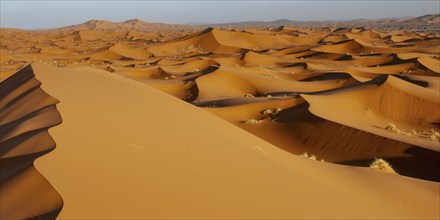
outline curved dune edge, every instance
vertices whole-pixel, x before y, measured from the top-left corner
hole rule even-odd
[[[432,181],[439,181],[438,176],[437,162],[434,158],[438,156],[438,152],[424,149],[396,139],[395,140],[376,134],[324,119],[314,115],[309,110],[309,104],[300,97],[270,98],[253,98],[229,99],[194,103],[198,106],[204,107],[204,109],[251,133],[288,152],[298,155],[313,155],[320,161],[359,166],[368,166],[374,158],[384,158],[392,163],[393,167],[400,175]],[[326,110],[326,106],[342,100],[336,99],[329,103],[323,103],[322,108]],[[365,114],[366,121],[371,123],[369,115]],[[334,117],[347,115],[334,113]],[[380,130],[384,132],[386,124]],[[348,107],[339,104],[343,109]],[[399,131],[403,131],[402,127],[398,127]],[[387,132],[393,133],[393,131],[386,129]],[[363,113],[367,109],[361,109]],[[407,135],[402,132],[400,135]],[[341,88],[340,92],[346,88]]]
[[[419,132],[433,129],[434,131],[439,132],[435,125],[420,121],[425,118],[429,118],[435,121],[439,120],[440,116],[438,110],[440,99],[439,93],[410,83],[393,76],[388,76],[386,81],[382,85],[374,86],[366,86],[350,90],[328,95],[301,95],[310,105],[310,111],[315,115],[328,120],[374,134],[391,139],[411,144],[439,152],[440,148],[439,139],[422,138],[416,134],[405,134],[402,132],[393,132],[385,128],[390,124],[394,124],[403,131],[404,130]],[[334,105],[335,101],[340,104]]]
[[[411,218],[439,218],[438,208],[440,204],[438,183],[376,172],[369,169],[344,166],[309,160],[288,153],[210,114],[180,100],[126,78],[91,68],[60,69],[40,64],[33,64],[38,77],[43,83],[43,88],[61,100],[58,106],[64,118],[64,123],[50,131],[59,144],[56,151],[36,161],[36,166],[55,185],[66,203],[59,216],[60,219],[171,218],[267,218],[313,218],[317,219],[328,218],[375,218],[388,219]]]
[[[55,219],[63,206],[63,200],[52,186],[33,166],[34,160],[55,149],[55,143],[49,134],[48,129],[61,123],[61,117],[55,106],[59,101],[46,94],[40,87],[40,82],[35,79],[32,67],[29,65],[8,78],[1,82],[0,87],[1,93],[0,98],[0,110],[1,114],[0,127],[0,162],[1,180],[0,199],[0,219],[27,219],[32,218],[51,219]]]
[[[218,108],[204,108],[208,111],[257,136],[289,152],[299,155],[305,152],[315,155],[318,159],[323,159],[327,162],[333,162],[350,161],[377,157],[396,156],[402,155],[404,151],[410,148],[411,144],[393,140],[356,129],[317,117],[308,111],[308,102],[301,101],[301,97],[296,99],[264,100],[256,102]],[[251,119],[251,118],[260,120],[255,124],[251,124],[243,123],[243,119]],[[279,113],[272,115],[263,113],[269,109],[276,109],[280,109]],[[231,103],[239,100],[232,100],[228,102]],[[218,105],[221,106],[222,102],[218,101]]]

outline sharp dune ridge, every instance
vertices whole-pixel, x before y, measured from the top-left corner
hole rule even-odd
[[[329,26],[309,28],[294,26],[199,27],[184,25],[155,24],[134,19],[123,22],[93,20],[82,24],[49,30],[33,31],[2,29],[0,78],[2,88],[1,99],[2,218],[57,218],[64,219],[187,218],[343,219],[426,219],[439,218],[440,110],[440,68],[439,33],[431,30],[419,30]],[[380,158],[387,160],[395,170],[394,174],[380,172],[368,167]],[[401,21],[387,21],[393,27],[411,22],[435,23],[436,15]],[[20,193],[22,189],[45,196],[38,204],[32,195]]]
[[[0,218],[5,219],[48,218],[55,218],[60,211],[63,205],[63,201],[60,196],[51,185],[34,167],[34,160],[52,151],[55,147],[55,142],[49,134],[47,129],[61,123],[61,117],[55,106],[58,101],[45,93],[40,87],[40,82],[35,79],[31,66],[29,65],[4,81],[0,83],[1,95],[1,108],[0,137],[1,189]]]

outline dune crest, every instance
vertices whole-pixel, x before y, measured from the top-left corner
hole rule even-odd
[[[3,81],[0,85],[1,95],[1,103],[0,107],[1,115],[0,128],[1,132],[0,139],[0,148],[1,152],[0,161],[1,165],[0,216],[3,219],[25,219],[32,218],[55,219],[62,208],[63,204],[63,200],[48,181],[34,168],[34,160],[52,151],[55,147],[55,142],[49,134],[48,129],[61,123],[61,117],[55,106],[59,101],[46,94],[40,87],[41,83],[35,79],[32,67],[29,65]]]

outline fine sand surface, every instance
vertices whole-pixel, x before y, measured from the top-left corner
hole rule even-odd
[[[49,131],[59,145],[53,152],[37,160],[36,166],[51,182],[63,197],[64,207],[59,216],[60,219],[91,218],[333,218],[438,218],[439,192],[437,183],[377,172],[366,168],[356,168],[309,160],[288,153],[218,118],[166,94],[125,78],[89,68],[62,70],[45,65],[34,66],[37,77],[43,82],[43,89],[63,101],[58,106],[63,115],[63,123]]]
[[[38,217],[68,219],[183,218],[252,218],[275,219],[279,218],[350,219],[440,219],[440,107],[440,34],[436,32],[387,31],[361,28],[324,28],[312,29],[293,27],[263,28],[206,28],[183,25],[170,25],[131,20],[124,22],[112,22],[93,20],[85,23],[51,30],[29,31],[14,29],[1,29],[0,68],[1,96],[1,219]],[[368,167],[378,157],[390,162],[396,173],[390,173]]]

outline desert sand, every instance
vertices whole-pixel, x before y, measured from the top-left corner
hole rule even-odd
[[[360,28],[329,28],[311,29],[294,27],[229,29],[180,25],[151,24],[136,19],[117,23],[94,20],[83,24],[50,30],[32,31],[9,29],[1,29],[1,136],[1,192],[0,214],[2,219],[46,218],[71,219],[245,219],[440,219],[440,148],[439,137],[440,109],[440,34],[432,32],[389,31]],[[391,164],[395,173],[368,167],[375,158],[383,158]]]

